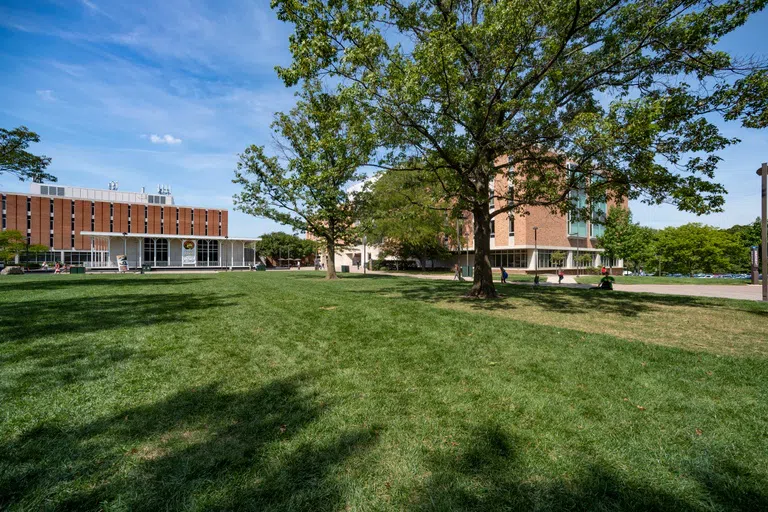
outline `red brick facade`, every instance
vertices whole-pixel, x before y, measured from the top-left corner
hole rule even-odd
[[[194,234],[191,227],[192,209],[187,207],[147,205],[140,203],[123,203],[62,198],[52,198],[26,194],[4,193],[6,201],[5,230],[18,230],[24,235],[28,234],[30,243],[51,246],[51,202],[53,202],[53,250],[90,250],[90,237],[81,235],[83,231],[122,233],[145,233],[145,207],[148,234],[183,235],[205,235],[206,227],[205,218],[208,213],[208,236],[226,236],[228,232],[228,210],[194,208]],[[30,225],[29,234],[27,228],[28,207],[26,202],[30,199],[29,213]],[[74,224],[74,248],[72,244],[73,220]],[[219,219],[221,215],[221,235],[219,231]],[[177,210],[179,221],[177,233]],[[74,206],[74,220],[72,215]]]

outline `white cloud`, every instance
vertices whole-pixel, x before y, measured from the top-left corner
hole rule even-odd
[[[36,94],[44,101],[51,102],[57,101],[53,94],[53,90],[44,89],[46,90],[36,90]]]
[[[179,138],[176,138],[169,134],[164,134],[166,135],[161,136],[154,134],[149,135],[149,139],[152,143],[157,144],[163,144],[174,145],[179,144],[183,141]]]

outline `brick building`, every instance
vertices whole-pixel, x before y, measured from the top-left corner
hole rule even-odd
[[[32,183],[28,194],[0,192],[2,200],[2,230],[17,230],[26,236],[28,245],[46,245],[50,251],[29,257],[29,261],[60,261],[70,264],[81,264],[94,268],[111,268],[117,265],[116,255],[125,255],[131,268],[146,264],[156,267],[215,267],[246,266],[253,261],[253,254],[245,245],[257,238],[229,238],[228,233],[228,210],[176,205],[170,192],[153,194]]]
[[[602,235],[604,226],[598,222],[604,215],[596,214],[594,220],[579,220],[567,215],[552,214],[546,207],[529,207],[526,215],[510,212],[500,214],[493,218],[491,226],[491,265],[495,268],[503,267],[512,273],[533,273],[537,270],[554,274],[561,264],[555,256],[563,255],[562,269],[567,273],[575,273],[584,268],[606,266],[619,270],[624,267],[622,260],[610,262],[602,255],[603,251],[596,247],[596,238]],[[467,212],[459,228],[463,242],[460,249],[455,244],[456,232],[449,234],[449,247],[456,256],[452,261],[434,262],[435,266],[451,266],[458,261],[464,266],[474,266],[474,243],[472,215]],[[337,255],[336,266],[349,265],[355,268],[358,262],[376,260],[381,252],[376,246],[368,246],[363,257],[363,246],[341,249]],[[497,161],[497,166],[500,170],[495,178],[493,186],[496,196],[504,196],[509,186],[506,170],[508,158],[502,155]],[[581,208],[588,200],[585,193],[576,193],[571,196]],[[595,209],[605,213],[617,203],[611,202],[592,205]],[[505,201],[491,198],[491,209],[505,207]],[[619,206],[628,208],[628,202],[625,198]]]

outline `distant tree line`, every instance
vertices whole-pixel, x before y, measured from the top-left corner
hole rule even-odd
[[[632,222],[631,213],[621,208],[612,208],[607,218],[604,236],[598,239],[599,244],[604,250],[607,257],[614,259],[623,259],[625,268],[635,271],[643,270],[650,272],[680,273],[690,275],[697,273],[741,273],[750,271],[750,247],[759,246],[761,239],[759,218],[750,224],[738,225],[723,229],[698,223],[691,223],[680,226],[655,229],[637,224]]]

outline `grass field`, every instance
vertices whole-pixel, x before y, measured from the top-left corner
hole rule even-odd
[[[201,275],[55,276],[6,276],[0,286],[0,510],[178,510],[768,510],[768,309],[762,303],[508,285],[498,301],[474,301],[459,298],[469,284],[385,276],[347,276],[334,283],[313,272],[255,272]]]
[[[686,285],[690,284],[701,285],[745,285],[750,284],[749,279],[716,278],[666,277],[644,276],[614,276],[616,283],[629,285],[640,284],[648,285],[653,284],[678,285]],[[591,284],[598,284],[602,276],[578,276],[576,279],[578,283]]]
[[[453,276],[453,271],[447,270],[444,271],[440,270],[433,271],[411,270],[402,270],[400,271],[394,270],[381,271],[393,275],[401,274],[423,276],[446,275]],[[508,274],[508,282],[534,282],[534,276],[525,274]],[[499,268],[493,268],[493,277],[496,282],[500,281],[501,272],[500,272]],[[472,279],[466,277],[464,279]]]

